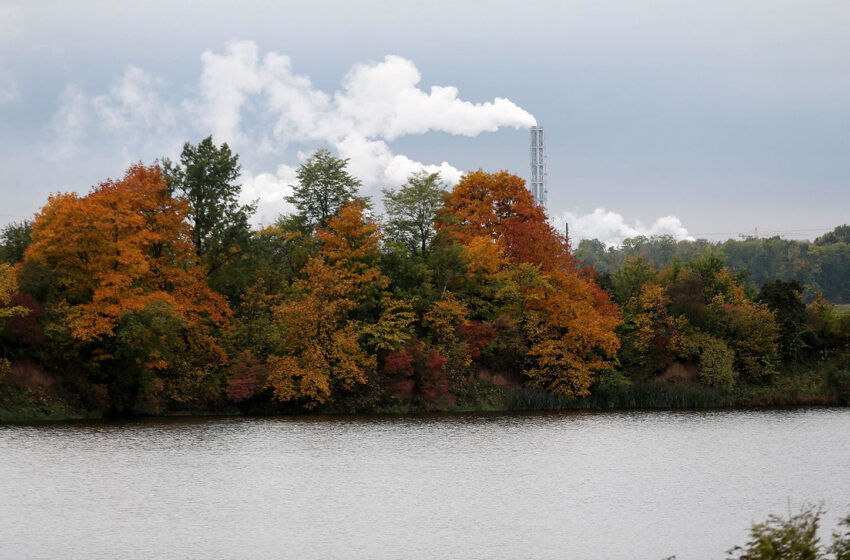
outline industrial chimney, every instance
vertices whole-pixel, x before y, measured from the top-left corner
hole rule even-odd
[[[530,188],[535,203],[546,209],[547,201],[547,178],[544,130],[543,127],[535,126],[530,128],[531,139],[530,152],[530,165],[531,169]]]

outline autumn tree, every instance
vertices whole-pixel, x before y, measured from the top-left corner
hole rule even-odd
[[[464,246],[468,281],[474,309],[489,309],[490,319],[508,316],[511,322],[520,325],[526,351],[523,372],[529,384],[566,397],[577,397],[586,395],[599,372],[612,366],[619,343],[615,330],[620,322],[619,312],[589,274],[582,271],[570,254],[568,241],[549,226],[544,211],[535,204],[522,179],[506,172],[492,173],[477,171],[464,176],[448,196],[437,226]]]
[[[480,170],[465,175],[451,191],[437,222],[437,226],[450,232],[460,242],[465,244],[475,237],[488,237],[501,246],[509,258],[516,262],[525,262],[541,266],[545,270],[561,267],[574,267],[570,254],[568,241],[547,223],[544,209],[536,204],[523,179],[506,171],[491,174]]]
[[[29,314],[29,309],[23,306],[15,304],[14,298],[18,290],[14,269],[7,263],[2,263],[0,266],[0,329],[2,329],[6,322],[10,319],[23,316]],[[0,382],[9,369],[10,364],[4,355],[0,359]]]
[[[54,281],[47,296],[51,315],[56,316],[74,340],[92,345],[102,361],[117,355],[112,347],[121,336],[134,346],[147,346],[138,342],[140,327],[133,327],[134,335],[128,339],[119,327],[138,318],[159,333],[150,315],[167,309],[178,338],[186,343],[172,358],[183,352],[199,356],[191,375],[202,375],[207,366],[202,364],[209,355],[222,357],[211,330],[226,326],[231,311],[224,298],[208,288],[204,268],[200,265],[191,240],[191,227],[187,219],[188,203],[171,198],[159,168],[133,165],[121,180],[109,180],[95,187],[85,196],[69,193],[52,195],[33,223],[32,242],[26,251],[24,265],[37,262],[51,270]],[[150,356],[142,361],[159,370],[175,365]]]
[[[304,216],[311,224],[324,226],[333,215],[350,200],[357,196],[357,189],[362,183],[347,172],[348,159],[335,158],[327,149],[320,149],[305,162],[299,166],[297,173],[298,183],[292,186],[294,192],[286,197],[287,201],[296,206],[300,215]]]
[[[377,367],[376,358],[360,340],[364,320],[363,307],[369,308],[373,294],[387,286],[378,266],[380,234],[376,225],[365,218],[363,203],[352,199],[336,215],[329,218],[327,227],[317,230],[321,250],[306,265],[304,278],[296,280],[290,297],[275,309],[274,315],[282,340],[279,352],[270,359],[271,372],[267,383],[279,401],[300,403],[309,409],[333,401],[335,397],[348,393],[367,382],[369,373]]]
[[[210,136],[195,145],[185,142],[178,164],[164,159],[163,174],[173,197],[188,202],[187,217],[192,226],[191,233],[192,242],[203,263],[208,267],[212,285],[232,298],[236,297],[247,282],[245,278],[246,257],[251,237],[249,220],[256,207],[251,204],[245,205],[240,202],[241,186],[236,182],[240,174],[239,155],[233,154],[226,142],[217,147]]]

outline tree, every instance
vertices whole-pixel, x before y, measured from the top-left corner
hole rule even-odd
[[[850,244],[850,225],[845,224],[836,227],[833,231],[825,234],[814,241],[814,245],[818,246],[822,246],[840,242]]]
[[[14,297],[17,292],[17,284],[13,268],[7,262],[0,264],[0,330],[4,326],[7,320],[12,318],[21,317],[29,313],[29,309],[23,306],[14,304]],[[0,357],[0,381],[8,371],[10,365],[8,361],[5,357]]]
[[[820,540],[817,534],[822,511],[820,509],[808,508],[786,518],[771,514],[765,522],[751,525],[750,540],[744,547],[737,546],[727,552],[732,560],[819,560],[824,558],[821,552]]]
[[[350,200],[355,198],[361,182],[349,174],[346,169],[349,159],[334,158],[327,149],[320,149],[304,163],[297,170],[298,185],[292,185],[293,193],[285,199],[295,205],[301,215],[314,225],[324,226],[333,215]]]
[[[10,223],[4,227],[0,233],[0,262],[4,262],[14,264],[22,261],[25,251],[31,241],[32,223],[26,219],[22,221]]]
[[[167,302],[192,322],[209,322],[220,326],[226,324],[230,311],[224,299],[207,288],[203,269],[199,266],[190,240],[191,230],[186,218],[188,213],[187,203],[170,198],[159,168],[133,165],[121,181],[109,180],[95,187],[88,195],[53,194],[33,224],[32,242],[24,258],[40,262],[52,268],[58,279],[54,291],[73,306],[73,335],[80,340],[96,340],[113,334],[122,314],[131,310],[140,311],[153,301]]]
[[[767,282],[762,285],[758,298],[759,302],[765,304],[774,312],[780,328],[779,348],[783,359],[797,359],[799,351],[803,348],[803,334],[806,328],[806,307],[802,297],[803,287],[795,280],[786,281],[779,280],[772,282]]]
[[[435,236],[434,221],[446,195],[444,190],[445,184],[440,180],[439,173],[429,173],[421,171],[410,176],[406,184],[397,191],[387,189],[383,190],[387,215],[386,229],[387,239],[404,246],[414,256],[425,257]]]
[[[579,397],[587,394],[596,374],[612,365],[619,343],[615,330],[620,322],[619,312],[589,274],[579,269],[579,264],[570,254],[568,241],[548,225],[545,214],[534,202],[522,179],[506,172],[492,173],[478,171],[465,175],[447,198],[437,226],[464,246],[467,278],[465,296],[478,319],[496,320],[507,317],[510,322],[520,325],[526,351],[523,371],[528,384],[567,397]]]
[[[211,136],[194,145],[185,142],[178,164],[165,159],[163,173],[172,195],[176,200],[185,200],[188,204],[187,216],[192,226],[191,237],[197,253],[210,271],[212,285],[232,298],[238,295],[246,281],[239,282],[240,268],[250,241],[249,219],[256,209],[252,204],[244,205],[240,203],[241,186],[235,182],[240,174],[239,156],[232,153],[226,142],[216,148]]]
[[[475,237],[488,237],[498,244],[509,258],[517,262],[526,262],[541,266],[545,270],[561,267],[572,267],[575,263],[570,255],[567,240],[548,225],[544,210],[536,204],[523,179],[506,171],[490,174],[480,170],[466,174],[450,193],[438,217],[437,227],[448,231],[459,243],[466,244]]]
[[[109,180],[95,187],[87,195],[53,194],[33,223],[32,241],[25,254],[24,266],[35,261],[51,270],[52,283],[46,297],[45,331],[51,347],[68,349],[60,365],[71,363],[74,368],[87,355],[97,364],[89,368],[88,380],[122,396],[112,404],[121,410],[133,410],[136,397],[151,393],[141,387],[155,387],[157,377],[165,384],[155,390],[170,401],[184,401],[195,397],[182,391],[194,391],[213,366],[225,360],[216,338],[216,330],[226,328],[231,313],[225,298],[208,287],[205,268],[199,264],[191,239],[187,202],[171,198],[158,166],[133,165],[121,180]]]
[[[282,340],[279,351],[270,360],[271,371],[267,383],[279,401],[296,402],[307,408],[315,408],[357,388],[367,382],[369,372],[377,368],[377,360],[361,342],[362,322],[357,320],[361,309],[375,307],[370,300],[376,292],[386,287],[386,281],[378,267],[380,234],[376,225],[365,220],[363,203],[355,200],[349,202],[318,231],[321,251],[306,264],[304,278],[295,281],[290,298],[275,309],[274,314]]]

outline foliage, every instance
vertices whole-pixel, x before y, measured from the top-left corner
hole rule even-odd
[[[297,172],[298,184],[292,186],[294,192],[285,199],[295,206],[301,216],[314,225],[324,226],[333,215],[349,201],[356,197],[361,182],[349,174],[346,168],[348,160],[333,157],[327,149],[320,149],[300,166]]]
[[[413,255],[424,258],[428,253],[436,233],[433,224],[445,196],[445,184],[441,181],[438,173],[428,173],[424,171],[411,175],[406,184],[396,191],[383,189],[387,218],[385,226],[388,241],[402,245]]]
[[[32,242],[25,253],[24,270],[35,263],[49,269],[53,280],[45,294],[44,332],[52,355],[42,357],[55,364],[86,373],[82,386],[103,385],[112,393],[112,405],[119,411],[130,412],[143,403],[153,404],[153,411],[159,410],[158,398],[177,404],[196,400],[201,378],[225,358],[216,331],[227,326],[231,311],[224,298],[207,286],[205,270],[197,261],[187,217],[187,202],[172,199],[158,167],[132,166],[122,180],[103,182],[86,195],[54,194],[33,223]]]
[[[130,168],[122,180],[103,182],[83,198],[73,194],[53,194],[33,224],[32,242],[25,255],[26,260],[38,261],[50,267],[58,278],[51,295],[57,299],[64,299],[71,305],[70,324],[74,337],[85,342],[113,335],[120,319],[125,312],[143,310],[150,302],[166,302],[191,324],[226,325],[230,311],[224,299],[206,286],[203,270],[196,263],[196,258],[189,240],[190,228],[186,221],[187,205],[170,197],[158,168],[137,165]]]
[[[659,270],[678,262],[687,263],[711,251],[724,259],[728,267],[735,273],[746,272],[746,284],[757,289],[767,282],[796,280],[803,288],[804,301],[812,301],[816,292],[822,293],[830,300],[841,303],[850,303],[850,287],[847,258],[850,254],[850,226],[842,225],[812,242],[783,239],[777,237],[732,239],[722,242],[710,242],[704,239],[676,241],[669,236],[641,237],[625,240],[621,247],[607,247],[597,240],[582,240],[575,253],[576,257],[599,272],[600,275],[611,274],[621,268],[626,260],[640,256]]]
[[[740,403],[838,402],[848,399],[846,357],[850,351],[850,318],[817,292],[822,286],[841,296],[847,239],[843,228],[809,245],[778,240],[746,240],[719,244],[638,237],[615,249],[587,240],[574,253],[568,239],[552,228],[520,178],[507,172],[471,172],[446,192],[438,174],[416,173],[396,190],[385,190],[386,238],[380,230],[344,161],[321,149],[298,169],[299,182],[289,199],[298,211],[252,231],[248,222],[254,206],[239,203],[238,156],[207,138],[196,145],[186,143],[179,163],[165,162],[165,169],[134,164],[122,179],[103,182],[86,194],[54,193],[34,221],[6,226],[0,246],[0,372],[10,369],[10,360],[28,360],[52,372],[65,392],[103,413],[160,414],[176,409],[313,410],[560,408],[647,406],[713,406]]]
[[[248,220],[255,210],[255,205],[242,205],[239,200],[242,187],[235,183],[240,173],[239,157],[231,151],[226,143],[216,148],[211,136],[194,145],[185,142],[178,164],[164,159],[163,175],[174,199],[188,202],[187,220],[191,223],[191,239],[197,253],[208,268],[211,283],[217,290],[225,292],[232,299],[239,295],[247,281],[244,272],[246,255],[251,235]]]
[[[282,340],[280,351],[270,359],[271,373],[267,382],[277,400],[299,402],[309,409],[331,401],[337,393],[350,392],[367,382],[368,373],[376,368],[376,358],[360,343],[361,324],[356,313],[376,287],[381,288],[386,282],[377,266],[379,234],[377,226],[365,219],[363,205],[358,201],[351,201],[318,232],[320,247],[319,254],[307,263],[305,278],[294,282],[292,295],[273,312]]]
[[[705,381],[707,385],[730,390],[735,384],[740,373],[734,369],[735,354],[723,340],[698,331],[691,331],[682,338],[682,354],[694,362],[698,364],[700,377]]]
[[[775,515],[770,515],[765,522],[752,525],[750,532],[750,539],[745,546],[737,546],[727,552],[730,559],[741,560],[816,560],[824,558],[817,532],[822,514],[822,509],[806,508],[795,514],[790,514],[788,518]]]
[[[3,227],[0,233],[0,262],[15,264],[22,261],[26,250],[31,240],[32,224],[28,219],[23,221],[10,223]]]
[[[766,282],[761,287],[757,301],[764,304],[774,312],[780,331],[778,342],[781,358],[798,360],[800,351],[804,348],[803,336],[806,330],[806,306],[803,300],[803,286],[796,280],[787,281],[778,280],[771,282]]]

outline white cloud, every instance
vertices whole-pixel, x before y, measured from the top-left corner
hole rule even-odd
[[[200,84],[200,99],[187,101],[185,105],[195,116],[197,123],[211,131],[217,139],[227,141],[238,146],[270,151],[281,150],[292,143],[319,142],[335,148],[341,156],[351,158],[350,170],[369,187],[401,183],[411,171],[423,169],[443,172],[448,183],[458,180],[461,172],[447,163],[427,165],[392,153],[386,142],[403,136],[439,131],[455,135],[474,136],[506,126],[518,128],[537,124],[533,116],[507,99],[497,98],[493,102],[473,103],[459,99],[457,88],[435,86],[426,92],[418,87],[421,75],[413,63],[401,57],[389,55],[380,62],[355,65],[342,80],[342,89],[331,94],[315,89],[309,77],[294,74],[290,57],[272,52],[261,58],[256,43],[249,41],[228,42],[223,55],[207,51],[201,57],[203,68]],[[261,123],[271,119],[272,125],[246,131],[244,114],[259,111]]]
[[[130,64],[122,76],[116,80],[107,94],[91,95],[75,84],[68,85],[59,96],[59,105],[50,122],[53,141],[45,149],[52,159],[66,158],[80,154],[93,139],[104,140],[123,165],[138,161],[148,154],[155,153],[157,158],[180,144],[176,140],[187,132],[179,129],[179,115],[172,103],[162,97],[166,89],[165,81]]]
[[[650,237],[664,235],[670,235],[678,240],[685,239],[694,239],[676,216],[667,216],[656,219],[649,227],[636,220],[633,225],[629,225],[621,214],[602,208],[598,208],[591,213],[582,215],[566,212],[552,219],[555,226],[559,231],[563,231],[565,224],[569,225],[570,239],[577,241],[583,239],[598,239],[609,247],[621,245],[625,239],[641,236]]]
[[[292,186],[297,180],[295,168],[287,165],[280,165],[275,173],[262,173],[255,175],[248,171],[244,171],[240,178],[242,185],[242,203],[257,203],[257,211],[254,217],[254,222],[265,225],[269,225],[275,222],[279,215],[292,212],[296,209],[289,203],[284,198],[292,193]]]
[[[413,171],[439,172],[450,186],[459,180],[463,172],[447,162],[427,164],[393,152],[387,143],[402,136],[438,131],[454,135],[474,136],[504,127],[524,128],[537,123],[532,115],[507,99],[499,98],[481,104],[459,99],[457,88],[435,86],[426,91],[418,87],[422,77],[414,63],[399,56],[386,56],[382,61],[357,64],[343,77],[340,89],[330,94],[315,88],[309,78],[295,73],[290,57],[271,51],[262,56],[256,43],[249,41],[233,41],[226,43],[223,54],[207,51],[201,55],[201,73],[195,95],[178,102],[167,99],[165,81],[131,65],[106,94],[90,95],[75,85],[68,85],[60,99],[61,104],[52,121],[56,139],[52,152],[65,157],[87,143],[91,134],[107,136],[122,159],[158,148],[157,155],[168,154],[166,147],[178,146],[174,139],[213,135],[216,142],[228,142],[235,150],[251,157],[283,158],[290,146],[328,146],[350,161],[349,172],[362,181],[367,194],[375,194],[378,187],[401,185]],[[259,199],[258,221],[269,223],[287,208],[282,199],[295,181],[293,165],[280,165],[274,173],[261,171],[252,163],[253,172],[243,173],[245,200]]]
[[[164,89],[165,83],[162,79],[151,75],[134,66],[130,65],[121,79],[115,83],[109,94],[94,97],[91,101],[92,107],[101,125],[107,132],[114,133],[136,132],[140,133],[159,132],[175,125],[175,114],[171,106],[162,100],[159,91]]]

